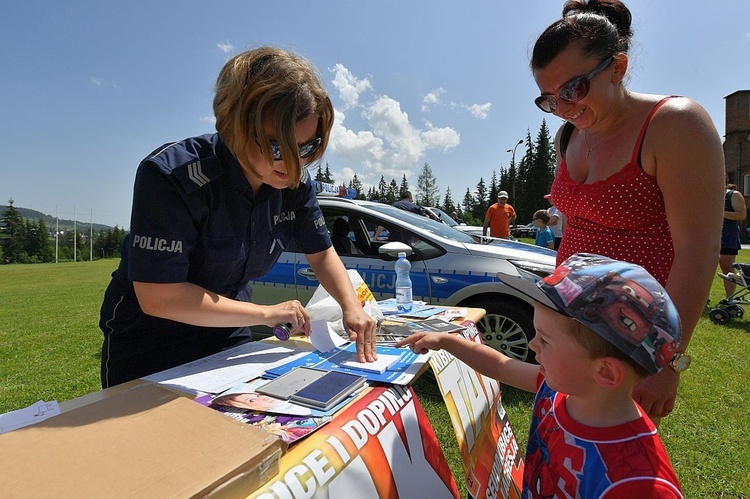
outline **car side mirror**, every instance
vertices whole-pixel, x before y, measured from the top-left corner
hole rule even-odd
[[[409,246],[401,242],[389,242],[379,247],[378,252],[381,259],[386,260],[397,260],[399,252],[405,252],[408,258],[413,252],[413,249]]]

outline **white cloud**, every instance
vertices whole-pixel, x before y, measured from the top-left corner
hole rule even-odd
[[[488,102],[484,104],[473,104],[465,107],[475,118],[484,120],[488,117],[492,104]]]
[[[205,116],[201,118],[200,117],[200,121],[209,123],[214,124],[216,123],[216,119],[215,116],[211,115],[207,116]]]
[[[118,89],[118,86],[116,82],[92,76],[90,79],[90,83],[95,86],[100,87],[106,86],[114,89]]]
[[[227,41],[223,41],[219,43],[217,43],[217,47],[223,52],[226,54],[233,52],[235,50],[235,46]]]
[[[429,93],[423,99],[422,111],[427,112],[430,110],[432,105],[436,105],[441,103],[440,96],[446,93],[446,92],[443,88],[439,88]]]
[[[336,64],[332,71],[335,75],[332,81],[333,86],[338,90],[340,99],[344,102],[344,110],[357,106],[359,102],[360,95],[366,91],[372,89],[371,82],[367,79],[358,79],[345,67],[341,64]]]
[[[355,172],[365,187],[376,186],[383,175],[388,182],[393,178],[399,183],[404,173],[411,182],[416,181],[416,175],[430,150],[445,152],[458,146],[460,142],[460,135],[455,129],[448,127],[436,127],[427,122],[423,128],[411,123],[408,113],[403,110],[400,102],[386,95],[374,95],[368,100],[369,94],[375,94],[370,79],[359,79],[340,63],[330,71],[334,73],[333,86],[339,91],[339,97],[344,104],[343,109],[336,109],[334,126],[332,131],[328,152],[335,159],[330,162],[336,180],[348,182]],[[365,121],[361,131],[351,129],[347,120],[346,109],[359,110],[359,117]],[[439,89],[430,93],[424,100],[428,105],[440,102],[440,96],[446,91]]]

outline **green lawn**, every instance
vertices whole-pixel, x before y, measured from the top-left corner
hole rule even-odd
[[[102,260],[93,262],[0,266],[0,412],[22,408],[40,399],[64,401],[99,389],[99,353],[101,334],[97,326],[100,301],[118,260]],[[750,403],[746,381],[750,356],[750,309],[748,316],[723,326],[714,325],[705,317],[701,320],[691,343],[692,367],[683,375],[676,408],[672,415],[663,420],[660,431],[687,497],[750,498],[750,450]],[[446,410],[434,384],[423,378],[415,386],[434,427],[464,496],[461,461]],[[508,389],[503,400],[522,448],[525,444],[532,399],[530,394]],[[716,277],[710,298],[716,303],[723,295],[722,280]],[[750,250],[742,250],[738,260],[750,263]]]

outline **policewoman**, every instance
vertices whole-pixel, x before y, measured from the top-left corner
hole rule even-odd
[[[104,334],[100,377],[105,388],[204,357],[249,339],[249,326],[286,323],[308,335],[310,331],[310,317],[300,302],[294,300],[268,306],[252,304],[248,282],[268,272],[291,241],[305,254],[320,283],[342,307],[345,326],[362,362],[375,360],[375,322],[362,310],[342,262],[334,251],[306,166],[319,161],[327,146],[335,112],[316,69],[300,56],[268,46],[240,53],[228,61],[218,75],[213,105],[218,133],[190,138],[161,146],[142,161],[136,173],[130,231],[123,244],[120,263],[105,293],[99,324]]]

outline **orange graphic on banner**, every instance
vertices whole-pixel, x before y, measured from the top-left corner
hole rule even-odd
[[[524,465],[518,444],[502,404],[500,385],[496,380],[486,377],[474,370],[445,351],[439,351],[434,354],[430,361],[450,416],[462,456],[467,490],[472,497],[491,498],[498,497],[516,499],[521,497]],[[467,321],[463,325],[468,327],[463,336],[481,343],[481,338],[473,322]]]
[[[279,473],[249,497],[261,499],[281,498],[292,499],[307,497],[364,497],[403,498],[416,497],[445,498],[458,497],[458,489],[428,419],[411,388],[394,385],[370,389],[331,421],[292,447],[279,463]]]

